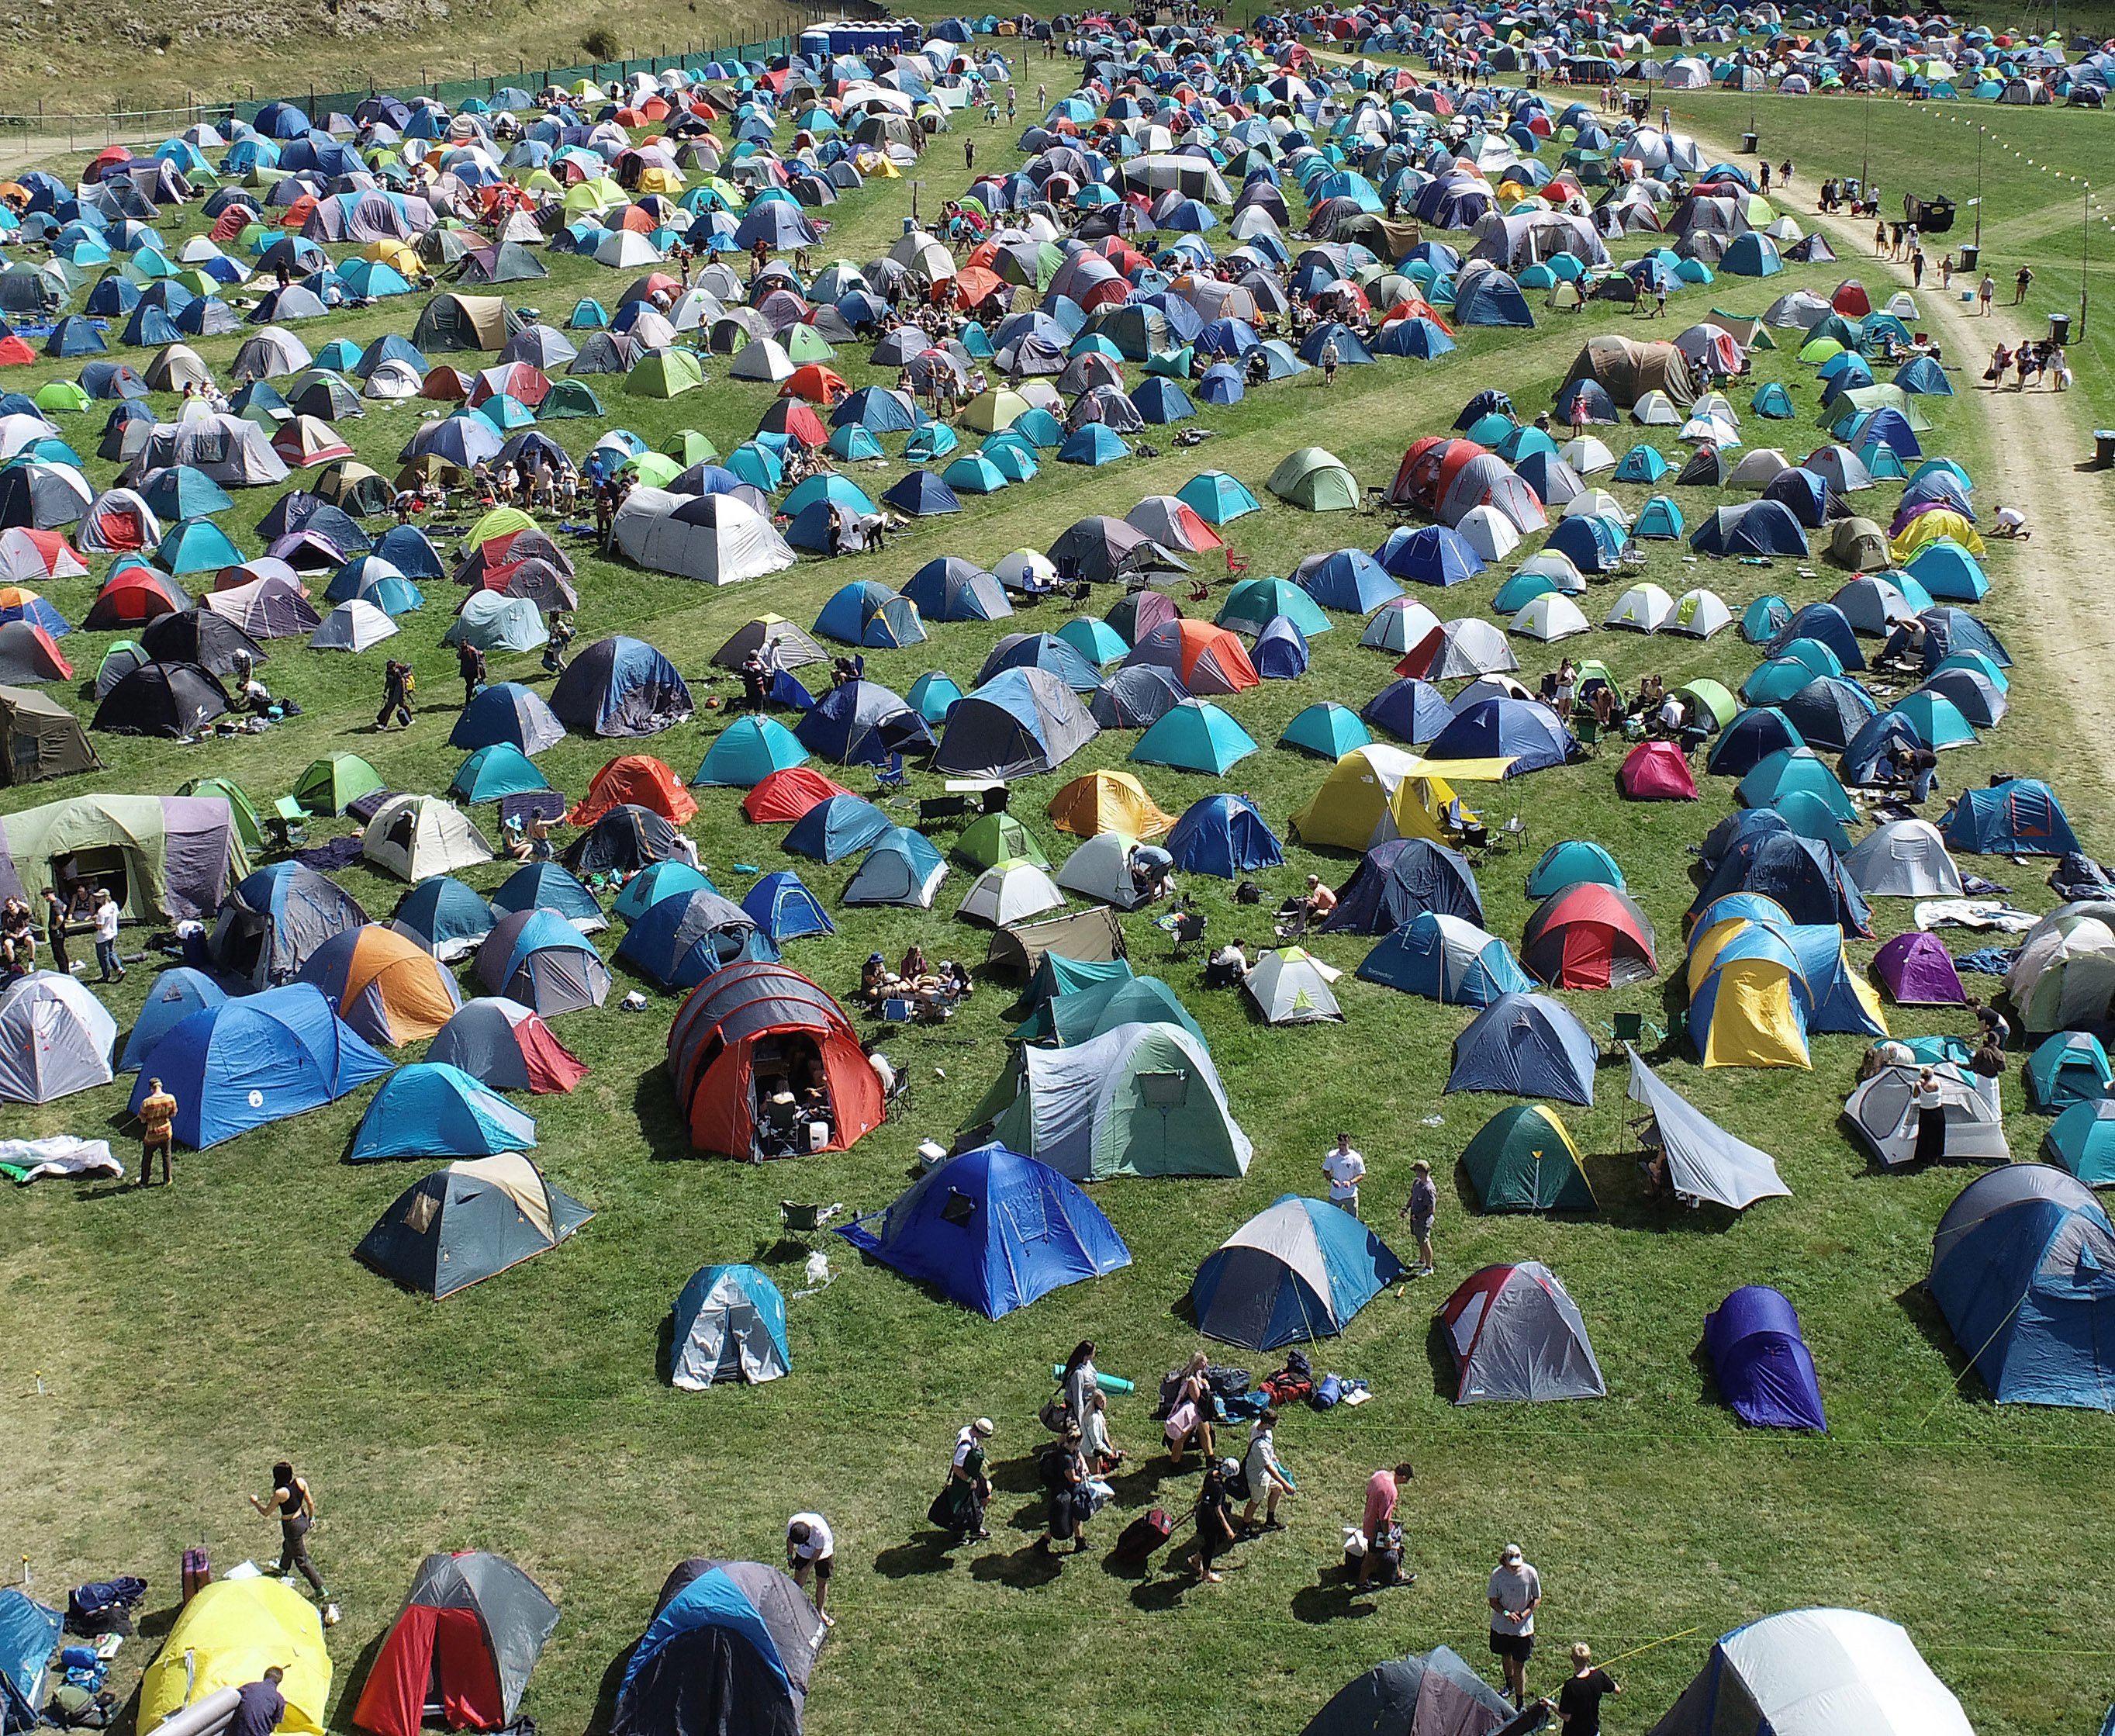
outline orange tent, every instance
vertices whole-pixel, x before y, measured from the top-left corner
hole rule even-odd
[[[972,265],[966,267],[949,281],[954,301],[963,310],[971,310],[995,297],[1004,299],[1009,292],[1007,286],[994,272],[983,266]]]
[[[772,772],[760,780],[743,800],[742,811],[749,820],[756,824],[789,824],[798,820],[816,805],[835,796],[851,794],[850,791],[824,775],[805,766],[794,766]]]
[[[1172,829],[1176,819],[1162,810],[1133,774],[1121,771],[1097,771],[1072,780],[1052,797],[1047,811],[1057,829],[1089,838],[1114,830],[1140,839],[1163,834]]]
[[[577,827],[590,825],[613,807],[629,805],[649,809],[680,828],[697,813],[697,803],[664,763],[649,755],[626,755],[611,760],[595,775],[585,797],[566,816],[567,824]]]
[[[454,981],[430,952],[407,936],[387,925],[370,923],[330,937],[302,964],[297,980],[314,984],[331,1000],[340,1017],[369,1042],[392,1045],[432,1037],[461,1006]]]
[[[833,370],[817,363],[808,363],[796,369],[779,388],[781,397],[797,397],[828,407],[846,394],[850,389],[846,380]]]

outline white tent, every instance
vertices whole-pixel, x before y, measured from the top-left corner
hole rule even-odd
[[[1545,643],[1591,631],[1590,624],[1577,604],[1560,593],[1547,592],[1531,599],[1510,622],[1509,631]]]
[[[957,914],[966,918],[986,921],[1003,927],[1064,905],[1067,898],[1044,870],[1035,864],[1017,859],[998,864],[980,875],[963,899]]]
[[[445,875],[494,860],[494,852],[466,815],[438,797],[405,794],[385,802],[363,830],[361,848],[363,858],[379,869],[412,883],[439,875]]]
[[[1773,1614],[1725,1635],[1674,1707],[1654,1728],[1650,1736],[1972,1736],[1972,1729],[1955,1697],[1929,1668],[1906,1632],[1895,1623],[1857,1610],[1819,1608]]]
[[[712,585],[727,585],[778,571],[795,564],[794,553],[763,513],[734,495],[680,496],[642,485],[635,489],[616,515],[612,535],[617,546],[637,565]]]
[[[1845,1114],[1877,1158],[1890,1169],[1907,1164],[1915,1159],[1920,1116],[1913,1099],[1921,1069],[1915,1063],[1889,1064],[1855,1089],[1845,1105]],[[1942,1062],[1931,1068],[1941,1091],[1946,1134],[1943,1156],[2002,1164],[2011,1160],[2001,1121],[1958,1067]]]
[[[1630,1061],[1629,1098],[1649,1110],[1677,1196],[1693,1205],[1706,1199],[1738,1211],[1764,1197],[1791,1196],[1769,1155],[1727,1132],[1654,1075],[1632,1046],[1625,1045]]]
[[[1591,435],[1581,435],[1564,444],[1559,455],[1580,476],[1584,476],[1616,468],[1617,461],[1608,446],[1598,438]]]
[[[1265,1022],[1273,1025],[1342,1020],[1342,1012],[1328,984],[1338,973],[1298,946],[1264,951],[1242,982]]]
[[[0,999],[0,1101],[39,1104],[112,1082],[116,1022],[90,989],[72,976],[42,970],[14,981]]]
[[[1137,838],[1114,830],[1098,834],[1074,850],[1055,875],[1056,887],[1126,911],[1135,907],[1140,901],[1131,875],[1131,854],[1137,847]]]
[[[1960,873],[1936,827],[1929,821],[1915,818],[1886,823],[1864,838],[1844,857],[1844,866],[1852,883],[1867,897],[1933,898],[1961,896],[1963,889]]]
[[[1488,564],[1504,558],[1516,549],[1521,540],[1520,532],[1510,520],[1488,503],[1474,507],[1454,526],[1457,534],[1463,537]]]
[[[771,338],[753,338],[736,353],[727,369],[729,379],[773,384],[782,383],[796,370],[783,346]]]
[[[1674,602],[1672,615],[1665,622],[1666,631],[1705,640],[1732,624],[1732,618],[1728,606],[1714,592],[1702,587],[1686,591]]]
[[[317,628],[308,641],[311,648],[360,652],[398,633],[398,626],[380,607],[363,599],[351,599],[336,606]]]
[[[1605,627],[1627,627],[1647,633],[1656,632],[1670,620],[1674,612],[1673,599],[1659,586],[1648,582],[1632,586],[1617,599],[1604,618]]]
[[[1402,653],[1420,643],[1441,624],[1436,614],[1422,603],[1405,597],[1384,603],[1369,620],[1360,641],[1362,646]]]

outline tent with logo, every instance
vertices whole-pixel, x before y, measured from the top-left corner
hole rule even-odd
[[[1576,1015],[1560,1003],[1530,992],[1512,991],[1494,998],[1456,1040],[1446,1091],[1487,1091],[1525,1097],[1543,1097],[1590,1107],[1593,1100],[1593,1075],[1599,1055],[1594,1039]]]
[[[1826,1423],[1813,1358],[1803,1339],[1796,1311],[1782,1293],[1768,1286],[1750,1285],[1735,1290],[1705,1318],[1703,1345],[1720,1392],[1741,1421],[1752,1426],[1826,1431]]]
[[[988,1144],[957,1155],[924,1173],[887,1208],[858,1218],[837,1233],[856,1248],[963,1307],[993,1319],[1028,1305],[1054,1288],[1103,1274],[1131,1264],[1130,1251],[1100,1210],[1076,1185],[1048,1164],[996,1144]]]
[[[1497,1113],[1470,1140],[1460,1160],[1481,1210],[1485,1212],[1596,1211],[1598,1206],[1571,1133],[1553,1110],[1540,1104],[1510,1105]]]
[[[799,1736],[810,1683],[827,1630],[805,1591],[785,1573],[754,1563],[713,1561],[699,1558],[681,1563],[662,1587],[654,1618],[634,1649],[618,1685],[611,1723],[612,1736],[729,1736],[738,1731],[759,1736]]]
[[[1486,1265],[1465,1280],[1438,1311],[1457,1373],[1457,1404],[1500,1401],[1538,1402],[1606,1397],[1606,1387],[1579,1309],[1555,1274],[1539,1261]]]
[[[152,1729],[219,1694],[260,1679],[265,1669],[276,1665],[285,1673],[278,1688],[287,1705],[278,1729],[291,1736],[319,1736],[323,1729],[333,1672],[319,1608],[273,1576],[213,1580],[184,1603],[155,1657],[140,1679],[137,1716],[142,1728]]]
[[[682,1390],[699,1391],[720,1382],[761,1383],[784,1377],[791,1369],[784,1298],[771,1279],[752,1265],[737,1264],[703,1266],[688,1279],[673,1306],[670,1377],[672,1385]]]
[[[427,1705],[438,1704],[447,1729],[498,1731],[512,1722],[535,1664],[559,1619],[559,1609],[526,1573],[502,1556],[470,1550],[429,1556],[420,1564],[401,1612],[383,1642],[352,1715],[352,1724],[378,1736],[420,1736]]]
[[[1378,1293],[1406,1271],[1398,1257],[1352,1213],[1326,1202],[1287,1193],[1243,1224],[1201,1264],[1189,1294],[1199,1330],[1207,1337],[1261,1351],[1335,1335]]]

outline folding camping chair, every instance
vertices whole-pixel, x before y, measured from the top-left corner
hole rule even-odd
[[[1224,549],[1226,575],[1230,580],[1250,571],[1250,562],[1239,555],[1230,543]]]
[[[887,762],[874,768],[873,774],[877,792],[882,796],[884,806],[892,807],[902,805],[907,778],[903,755],[899,751],[892,755]]]
[[[1170,957],[1174,959],[1181,957],[1186,947],[1200,939],[1208,924],[1208,916],[1203,912],[1186,910],[1171,913],[1166,922],[1173,939]]]
[[[306,811],[293,796],[280,796],[274,802],[273,814],[268,822],[268,830],[277,848],[290,850],[302,846],[307,842],[305,822],[308,816]]]

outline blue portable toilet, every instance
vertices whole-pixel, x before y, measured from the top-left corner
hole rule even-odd
[[[708,1265],[691,1275],[673,1306],[670,1383],[682,1390],[702,1390],[720,1382],[760,1383],[787,1375],[791,1370],[784,1299],[772,1279],[751,1265]]]
[[[1722,1394],[1741,1421],[1753,1426],[1825,1431],[1826,1425],[1815,1369],[1792,1304],[1779,1291],[1766,1286],[1751,1285],[1736,1289],[1704,1320],[1704,1347]]]
[[[834,925],[814,896],[792,871],[780,870],[763,876],[741,901],[741,907],[760,929],[774,944],[814,935],[834,934]]]
[[[1232,879],[1246,874],[1283,863],[1283,847],[1248,797],[1222,792],[1200,800],[1185,811],[1167,838],[1165,846],[1178,869]]]
[[[958,1305],[994,1319],[1028,1305],[1052,1290],[1129,1265],[1130,1251],[1102,1212],[1079,1187],[1044,1163],[992,1143],[959,1155],[924,1174],[886,1209],[857,1219],[836,1233],[854,1247],[917,1281],[928,1284]]]
[[[347,1161],[361,1162],[406,1156],[475,1157],[531,1148],[537,1145],[534,1120],[467,1073],[447,1063],[418,1063],[400,1068],[384,1082],[371,1100],[347,1152]]]
[[[1259,1351],[1338,1334],[1367,1302],[1406,1271],[1399,1258],[1354,1215],[1328,1202],[1287,1193],[1241,1226],[1200,1265],[1189,1294],[1199,1329],[1206,1336]]]

